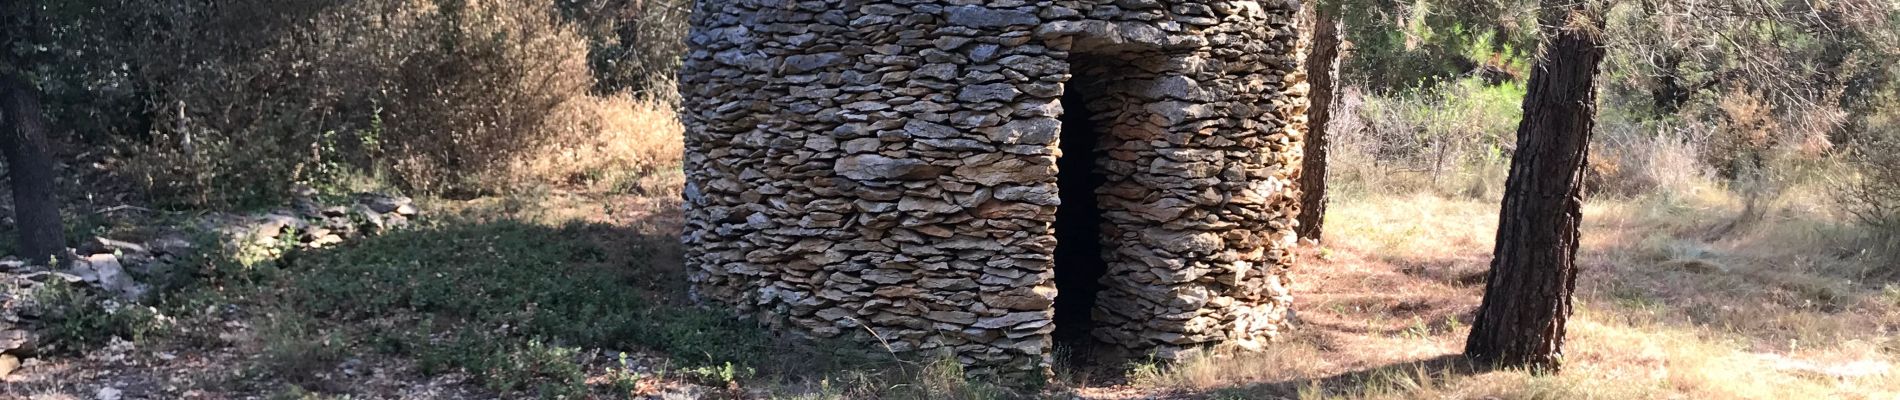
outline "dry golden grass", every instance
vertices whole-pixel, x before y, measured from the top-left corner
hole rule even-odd
[[[682,127],[675,112],[677,99],[669,94],[636,96],[620,94],[604,96],[587,96],[570,104],[563,112],[574,114],[566,120],[578,122],[562,140],[548,145],[522,160],[520,183],[536,182],[551,183],[593,191],[631,192],[656,196],[675,195],[683,184],[683,176],[679,169],[683,153]],[[670,86],[670,82],[659,81],[652,84]]]
[[[1456,360],[1481,293],[1496,224],[1495,200],[1450,199],[1430,194],[1376,196],[1338,200],[1330,209],[1326,249],[1311,249],[1295,274],[1299,331],[1266,353],[1208,354],[1167,367],[1141,366],[1130,376],[1136,386],[1159,393],[1202,393],[1214,398],[1601,398],[1772,399],[1789,398],[1900,399],[1900,372],[1892,367],[1900,355],[1900,287],[1869,279],[1878,257],[1858,251],[1868,238],[1825,205],[1822,192],[1800,189],[1782,194],[1759,221],[1725,229],[1744,208],[1743,201],[1711,185],[1688,185],[1672,194],[1587,202],[1576,311],[1570,323],[1564,373],[1541,377],[1518,371],[1476,372]]]

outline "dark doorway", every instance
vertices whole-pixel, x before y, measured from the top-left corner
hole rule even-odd
[[[1061,205],[1058,209],[1054,226],[1057,244],[1054,256],[1056,285],[1058,290],[1055,306],[1055,341],[1071,348],[1088,347],[1089,333],[1093,326],[1091,315],[1106,267],[1103,255],[1102,218],[1096,191],[1106,181],[1098,171],[1096,161],[1102,152],[1097,149],[1103,138],[1101,113],[1093,112],[1091,104],[1101,98],[1104,78],[1088,72],[1099,69],[1077,62],[1073,65],[1074,75],[1066,87],[1061,101],[1063,108],[1057,175]]]

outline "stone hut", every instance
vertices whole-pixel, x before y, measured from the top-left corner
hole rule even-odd
[[[699,0],[680,81],[686,137],[686,261],[696,300],[757,317],[772,327],[817,337],[851,337],[878,351],[954,354],[973,375],[1035,380],[1047,373],[1058,343],[1170,357],[1185,349],[1217,345],[1257,348],[1284,328],[1289,302],[1288,283],[1305,107],[1305,86],[1295,25],[1298,2],[1275,0]]]

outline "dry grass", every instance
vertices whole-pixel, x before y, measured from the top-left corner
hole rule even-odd
[[[1632,197],[1655,193],[1691,193],[1705,190],[1712,172],[1698,161],[1704,151],[1707,133],[1695,130],[1700,126],[1691,124],[1674,130],[1649,131],[1646,126],[1618,121],[1607,121],[1593,138],[1585,186],[1591,196],[1610,195]]]
[[[552,143],[520,161],[522,165],[514,170],[523,171],[510,186],[520,187],[536,183],[550,183],[597,192],[629,192],[658,196],[675,195],[684,183],[680,168],[683,151],[682,129],[676,113],[677,97],[667,94],[634,96],[629,94],[607,96],[586,96],[566,111],[577,115],[569,120],[578,122],[562,140]],[[671,86],[671,82],[657,79],[651,86]]]
[[[1540,377],[1517,371],[1474,372],[1455,361],[1478,301],[1496,222],[1494,200],[1467,200],[1424,194],[1345,199],[1330,207],[1327,249],[1312,250],[1296,273],[1300,332],[1264,354],[1210,354],[1168,367],[1140,366],[1132,377],[1138,386],[1169,392],[1206,393],[1215,398],[1895,398],[1900,395],[1900,373],[1892,367],[1900,355],[1894,331],[1900,328],[1900,287],[1871,280],[1866,272],[1880,259],[1857,250],[1867,243],[1865,233],[1820,205],[1821,192],[1793,189],[1772,202],[1761,221],[1723,230],[1743,210],[1745,202],[1710,186],[1662,196],[1594,200],[1587,204],[1576,316],[1571,320],[1565,373]]]

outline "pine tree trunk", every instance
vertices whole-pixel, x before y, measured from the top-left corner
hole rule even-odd
[[[14,202],[20,257],[30,263],[45,263],[54,255],[63,252],[65,248],[63,226],[54,189],[54,172],[52,155],[36,91],[27,80],[16,75],[0,76],[0,153],[4,154]]]
[[[1580,188],[1595,111],[1593,79],[1604,53],[1601,41],[1602,19],[1586,4],[1543,0],[1540,22],[1547,42],[1531,76],[1501,212],[1496,247],[1483,299],[1464,353],[1475,362],[1510,368],[1525,367],[1536,371],[1555,372],[1560,367],[1566,320],[1571,312],[1571,297],[1577,271],[1574,262],[1581,220]]]
[[[1302,170],[1298,183],[1301,191],[1300,210],[1296,232],[1300,239],[1319,240],[1322,236],[1324,217],[1327,201],[1326,179],[1328,158],[1328,125],[1331,119],[1332,105],[1338,87],[1337,76],[1340,39],[1338,35],[1339,21],[1336,10],[1324,4],[1317,4],[1312,15],[1312,43],[1305,61],[1309,85],[1308,132],[1304,139]]]

